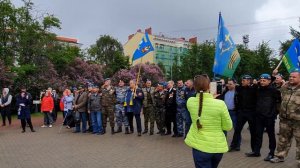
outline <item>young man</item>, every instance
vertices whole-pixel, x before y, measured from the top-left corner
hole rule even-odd
[[[237,94],[237,104],[236,108],[237,112],[237,122],[232,141],[230,147],[229,152],[236,151],[240,151],[240,145],[241,133],[244,126],[246,122],[248,122],[250,130],[251,140],[251,146],[252,152],[248,153],[245,154],[247,155],[252,154],[253,150],[254,152],[255,142],[256,128],[255,119],[256,97],[257,86],[251,84],[252,77],[249,75],[244,75],[242,78],[242,86],[236,88]]]

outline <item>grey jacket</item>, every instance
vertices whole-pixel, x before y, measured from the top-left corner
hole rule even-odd
[[[99,93],[91,93],[91,94],[88,101],[88,110],[91,112],[101,112],[102,107],[101,104],[101,97]]]

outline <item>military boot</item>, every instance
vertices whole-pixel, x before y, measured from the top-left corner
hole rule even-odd
[[[111,134],[115,134],[114,127],[111,127]]]
[[[125,129],[125,134],[131,134],[129,132],[129,128],[127,126]]]
[[[123,127],[119,126],[117,131],[114,133],[118,133],[122,132],[122,128]]]

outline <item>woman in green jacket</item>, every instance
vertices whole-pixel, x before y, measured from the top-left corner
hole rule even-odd
[[[196,97],[189,98],[187,102],[187,107],[190,114],[192,120],[192,124],[185,140],[185,143],[193,149],[193,156],[196,168],[217,168],[222,158],[223,154],[228,151],[228,147],[226,137],[223,131],[227,131],[231,130],[232,126],[232,122],[227,108],[224,102],[221,100],[214,99],[213,95],[209,94],[209,86],[210,82],[209,78],[205,75],[199,75],[194,78],[195,89],[197,93]]]

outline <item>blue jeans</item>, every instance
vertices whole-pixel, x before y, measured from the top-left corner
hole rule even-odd
[[[99,110],[98,112],[91,112],[90,114],[92,123],[93,133],[101,133],[103,131],[102,126],[102,114]]]
[[[80,115],[80,119],[82,123],[82,132],[85,133],[86,132],[87,122],[87,114],[85,112],[81,112],[79,113]],[[80,132],[80,123],[78,124],[76,124],[75,132],[76,130],[76,132]]]
[[[223,156],[223,153],[207,153],[199,151],[200,150],[193,149],[192,152],[193,152],[193,156],[195,165],[196,168],[217,168]]]
[[[233,125],[234,130],[236,130],[237,122],[237,115],[235,110],[229,110],[229,114],[231,118]],[[240,147],[241,141],[241,137],[242,139],[241,135],[238,140],[238,143]],[[224,131],[224,132],[227,137],[227,131]]]
[[[64,120],[63,125],[67,125],[67,121],[69,116],[73,114],[71,113],[74,111],[71,110],[67,110],[69,111],[63,111],[63,116]]]
[[[48,112],[44,112],[44,125],[52,125],[53,123],[52,113]]]
[[[235,110],[229,110],[229,113],[233,124],[233,128],[236,129],[237,121],[237,115]]]

